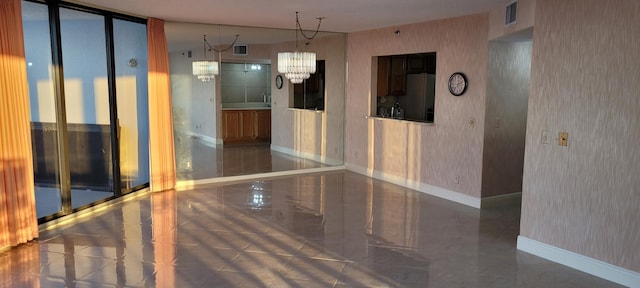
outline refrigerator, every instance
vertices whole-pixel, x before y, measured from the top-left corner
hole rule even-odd
[[[404,110],[404,118],[412,120],[428,121],[429,122],[433,121],[434,117],[435,95],[435,74],[430,74],[423,73],[419,74],[407,74],[406,85],[406,95],[398,97],[401,106]]]

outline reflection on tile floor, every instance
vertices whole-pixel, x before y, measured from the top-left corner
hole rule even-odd
[[[479,210],[464,206],[350,172],[332,172],[229,184],[218,184],[187,191],[151,193],[120,203],[98,214],[82,218],[75,223],[43,231],[39,240],[0,254],[0,287],[453,287],[618,287],[606,281],[516,250],[520,211],[517,206]]]
[[[248,175],[252,174],[324,167],[328,165],[310,160],[291,156],[286,154],[270,150],[270,144],[264,143],[237,145],[209,145],[195,138],[178,134],[175,141],[177,176],[178,180],[197,180],[228,176]]]

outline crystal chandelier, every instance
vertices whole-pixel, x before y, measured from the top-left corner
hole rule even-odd
[[[211,61],[207,60],[202,60],[198,61],[192,61],[192,72],[195,77],[196,75],[198,79],[204,82],[207,82],[213,79],[215,75],[219,75],[219,63],[214,60]],[[239,36],[240,35],[235,35],[235,39],[229,46],[224,49],[219,50],[215,49],[212,45],[210,45],[206,38],[206,35],[203,35],[203,58],[206,59],[207,45],[209,49],[215,51],[219,53],[227,50],[231,48],[236,42]]]
[[[194,61],[192,64],[193,75],[197,76],[198,79],[204,81],[202,82],[207,82],[214,78],[214,76],[219,74],[219,70],[218,61],[213,61],[203,60],[201,61]]]
[[[296,50],[293,52],[282,52],[278,53],[278,72],[284,74],[286,78],[290,80],[291,83],[296,84],[302,83],[304,80],[309,78],[311,73],[312,74],[316,72],[316,54],[313,52],[298,52],[298,32],[303,35],[304,38],[311,41],[318,33],[323,17],[318,17],[318,25],[314,34],[309,37],[304,32],[301,27],[298,16],[298,12],[296,12]]]

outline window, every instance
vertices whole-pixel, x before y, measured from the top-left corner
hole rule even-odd
[[[270,103],[271,85],[271,64],[251,63],[231,63],[225,62],[221,64],[221,84],[222,104],[241,103]]]
[[[40,222],[50,220],[148,186],[149,180],[148,154],[147,71],[146,20],[57,1],[50,1],[46,3],[22,1],[23,28],[31,111],[35,193],[37,216]]]
[[[377,86],[376,116],[423,122],[433,122],[435,113],[435,90],[436,56],[436,52],[426,53],[382,56],[377,57],[377,71],[373,72],[377,74]]]
[[[316,62],[316,73],[311,74],[310,78],[305,80],[300,84],[294,84],[294,89],[293,108],[309,109],[316,110],[324,110],[325,86],[325,60],[320,60]]]

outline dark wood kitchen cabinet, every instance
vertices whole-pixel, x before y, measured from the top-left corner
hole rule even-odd
[[[248,110],[234,110],[230,111],[223,111],[223,143],[231,143],[250,142],[253,137],[253,131],[252,127],[253,119],[253,115],[252,111]]]
[[[407,72],[406,55],[397,55],[391,57],[391,66],[390,85],[390,90],[389,94],[394,96],[405,95],[406,93],[406,76]]]
[[[421,74],[419,73],[435,74],[436,64],[436,55],[435,51],[430,53],[413,54],[407,55],[407,73],[410,74]]]
[[[403,55],[396,55],[392,56],[382,56],[378,57],[377,91],[377,97],[388,96],[398,96],[407,94],[406,93],[407,56]]]
[[[224,110],[222,119],[223,144],[240,143],[263,142],[270,142],[271,136],[271,110]]]
[[[255,110],[255,141],[260,142],[270,142],[271,138],[271,110]]]
[[[391,56],[379,56],[378,59],[377,83],[377,96],[380,97],[389,95],[389,83]]]

